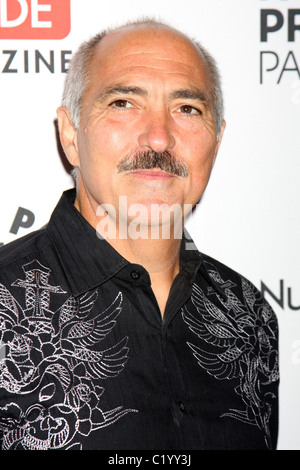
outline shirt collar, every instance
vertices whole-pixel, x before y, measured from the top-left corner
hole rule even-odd
[[[130,263],[124,258],[105,240],[97,236],[97,232],[86,220],[75,207],[74,204],[76,193],[75,189],[71,189],[64,192],[53,213],[47,226],[47,230],[53,242],[71,288],[72,292],[75,297],[84,293],[98,286],[114,276]],[[199,269],[204,270],[209,278],[209,275],[205,269],[202,256],[196,248],[187,232],[186,231],[181,242],[180,261],[180,271],[190,285],[193,283]]]
[[[47,227],[48,232],[53,242],[70,285],[72,292],[75,297],[96,287],[115,275],[129,263],[104,240],[99,238],[96,231],[79,212],[74,205],[76,194],[75,188],[64,192],[53,213]]]

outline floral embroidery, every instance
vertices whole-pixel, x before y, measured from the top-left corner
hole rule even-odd
[[[105,392],[103,381],[114,378],[122,372],[128,358],[127,336],[108,349],[99,349],[102,340],[107,337],[114,327],[122,308],[122,293],[119,293],[110,306],[104,311],[95,314],[96,289],[77,298],[70,296],[55,313],[49,309],[51,295],[65,293],[61,287],[49,284],[51,271],[36,260],[23,266],[25,278],[16,280],[13,285],[25,289],[26,309],[22,308],[4,285],[0,284],[0,344],[5,345],[5,358],[0,361],[0,391],[5,398],[6,405],[0,408],[0,429],[3,449],[81,449],[80,436],[87,436],[95,430],[111,425],[129,412],[137,412],[132,409],[123,409],[122,405],[106,411],[101,408],[101,397]],[[22,398],[16,404],[14,400],[15,394]]]

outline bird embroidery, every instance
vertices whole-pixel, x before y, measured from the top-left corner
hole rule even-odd
[[[232,409],[225,411],[222,415],[240,420],[245,423],[257,426],[264,432],[267,444],[269,444],[269,421],[271,413],[272,394],[267,392],[267,385],[278,379],[278,362],[276,346],[276,320],[271,309],[252,285],[246,279],[242,278],[242,284],[244,303],[233,292],[235,285],[231,282],[225,282],[215,269],[211,269],[210,274],[223,289],[226,295],[226,300],[209,287],[206,295],[198,285],[193,284],[192,303],[192,308],[185,306],[182,311],[182,318],[199,341],[187,343],[200,367],[206,370],[208,374],[219,380],[235,380],[234,392],[241,397],[241,409]]]

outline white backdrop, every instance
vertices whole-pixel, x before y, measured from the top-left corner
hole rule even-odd
[[[58,151],[55,126],[56,110],[60,103],[67,62],[79,44],[103,28],[148,15],[164,20],[201,41],[216,58],[222,71],[227,126],[219,154],[208,189],[188,227],[199,249],[218,259],[249,278],[258,287],[264,289],[265,296],[277,313],[280,329],[280,366],[281,372],[279,449],[300,449],[300,252],[299,248],[300,234],[299,205],[300,143],[300,0],[162,0],[84,0],[0,0],[0,133],[1,182],[0,189],[1,211],[0,242],[6,243],[39,228],[46,223],[62,191],[73,185]],[[68,35],[66,6],[71,3],[71,28]],[[54,37],[57,24],[66,31],[64,38]],[[40,34],[40,39],[33,39],[34,34]],[[29,8],[26,17],[25,2]]]

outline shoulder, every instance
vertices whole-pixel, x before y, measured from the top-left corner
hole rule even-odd
[[[215,278],[216,274],[214,273],[219,273],[220,275],[227,276],[232,280],[234,281],[239,282],[243,279],[245,279],[243,275],[237,271],[226,265],[220,261],[206,254],[202,253],[201,254],[202,260],[209,274]]]
[[[201,253],[202,261],[207,271],[212,279],[219,284],[223,283],[225,288],[233,283],[237,284],[238,289],[245,284],[251,285],[255,291],[259,292],[258,288],[248,279],[242,274],[221,262],[215,259],[208,255]]]
[[[271,322],[275,331],[278,329],[276,314],[266,300],[261,292],[254,283],[238,272],[219,261],[205,254],[201,254],[203,266],[213,284],[220,293],[223,293],[226,300],[226,304],[230,309],[231,311],[235,311],[237,315],[246,308],[247,312],[252,314],[256,318],[260,318],[267,322]]]
[[[27,260],[31,260],[32,258],[37,256],[37,254],[41,253],[45,250],[52,244],[47,232],[46,227],[41,229],[4,245],[0,249],[0,278],[3,277],[3,273],[10,269],[11,267],[24,264]]]

